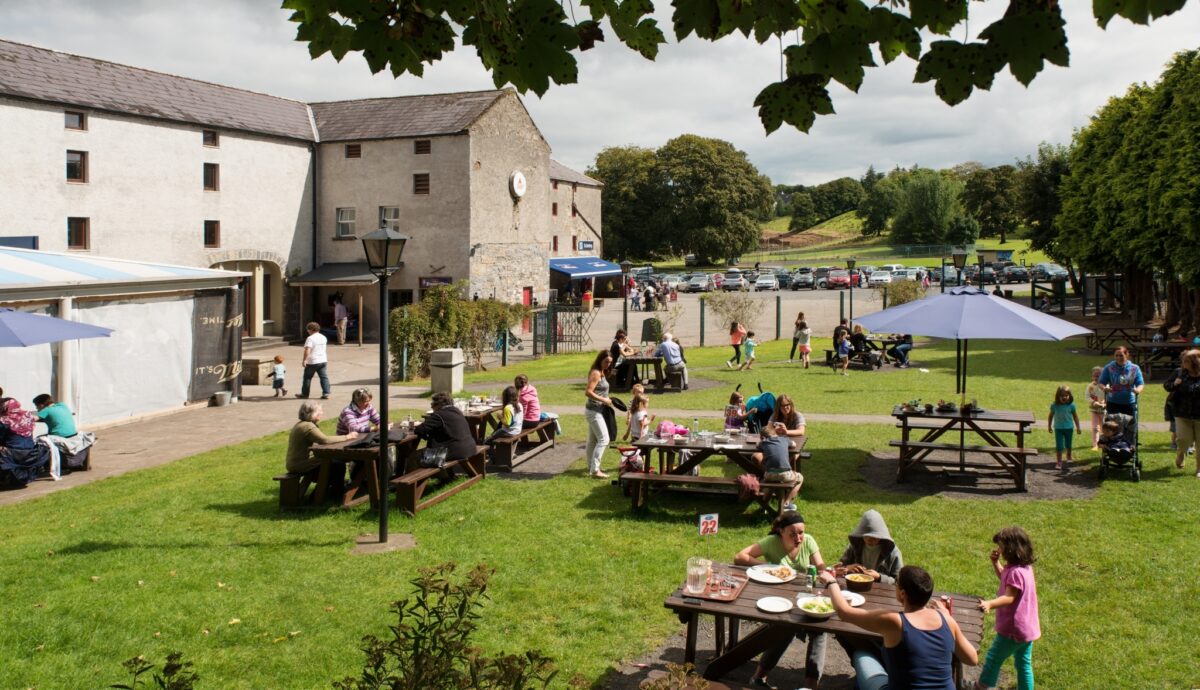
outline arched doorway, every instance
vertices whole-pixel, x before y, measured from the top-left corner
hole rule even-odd
[[[250,274],[243,286],[244,311],[245,317],[243,334],[251,337],[274,336],[282,335],[284,331],[284,289],[281,270],[278,264],[270,261],[250,260],[233,260],[214,263],[210,268],[242,272]]]

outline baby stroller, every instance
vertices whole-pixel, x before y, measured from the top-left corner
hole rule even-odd
[[[746,422],[747,432],[756,434],[760,432],[769,423],[775,409],[776,399],[773,393],[763,391],[760,382],[758,385],[759,395],[753,396],[746,400],[747,417]]]
[[[1121,413],[1110,413],[1105,416],[1105,425],[1111,422],[1118,425],[1117,432],[1109,438],[1102,435],[1100,443],[1102,448],[1101,463],[1097,477],[1102,481],[1112,471],[1128,471],[1133,482],[1139,482],[1142,466],[1138,450],[1138,424],[1137,407],[1135,406],[1133,415]]]

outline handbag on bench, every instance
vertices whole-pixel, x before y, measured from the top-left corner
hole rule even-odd
[[[418,461],[420,468],[443,468],[448,456],[448,447],[431,448],[426,446],[422,451]]]

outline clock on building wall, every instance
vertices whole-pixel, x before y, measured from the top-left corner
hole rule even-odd
[[[509,181],[510,192],[514,199],[520,199],[526,193],[527,187],[527,179],[520,170],[516,170],[511,173]]]

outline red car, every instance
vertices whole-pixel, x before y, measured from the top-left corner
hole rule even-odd
[[[832,289],[849,288],[851,284],[851,277],[848,271],[844,270],[832,270],[827,274],[826,282],[828,289]]]

